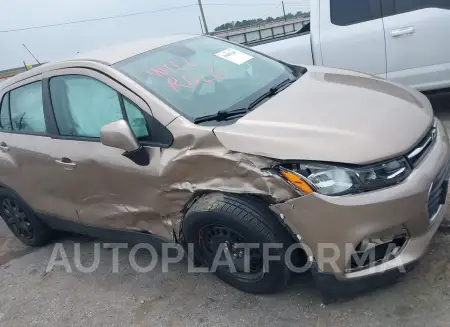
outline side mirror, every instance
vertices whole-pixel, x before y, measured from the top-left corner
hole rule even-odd
[[[136,138],[130,128],[128,124],[125,120],[119,120],[108,124],[102,127],[100,134],[101,143],[108,146],[121,149],[127,152],[131,152],[139,150],[140,146]]]

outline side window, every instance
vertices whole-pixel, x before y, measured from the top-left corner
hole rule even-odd
[[[100,137],[100,131],[103,126],[123,118],[118,94],[114,90],[102,83],[90,77],[71,75],[72,76],[55,77],[50,80],[51,97],[56,120],[60,134],[66,136],[96,137]]]
[[[12,130],[10,117],[9,114],[9,93],[7,93],[3,98],[3,100],[0,108],[0,126],[1,130],[11,131]]]
[[[381,18],[381,5],[380,0],[330,0],[330,6],[331,22],[336,25],[345,26]]]
[[[140,110],[131,102],[128,99],[124,98],[124,104],[125,110],[129,124],[131,129],[135,135],[139,140],[145,140],[149,138],[149,134],[146,120],[144,116]]]
[[[427,8],[437,8],[450,9],[450,0],[388,0],[387,3],[391,2],[393,7],[392,14],[399,14],[403,13],[422,9]]]
[[[42,98],[42,82],[36,82],[18,88],[10,92],[9,101],[11,120],[11,129],[15,131],[35,133],[45,133],[46,129]],[[3,113],[2,118],[5,117]]]
[[[121,96],[113,89],[101,82],[91,77],[76,75],[67,75],[69,76],[55,77],[50,80],[50,86],[52,102],[56,120],[60,134],[66,136],[92,137],[96,138],[100,137],[100,131],[102,127],[110,123],[124,118],[122,113]],[[146,128],[145,119],[142,113],[127,100],[124,104],[131,126],[137,137],[142,137],[147,133]]]

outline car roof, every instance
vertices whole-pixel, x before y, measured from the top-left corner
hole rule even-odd
[[[91,61],[100,62],[107,65],[111,65],[144,52],[152,50],[169,44],[196,37],[199,35],[185,34],[180,34],[171,36],[143,39],[126,43],[121,43],[106,47],[101,48],[74,56],[61,60],[45,64],[4,80],[0,80],[0,90],[5,86],[13,84],[30,77],[52,70],[53,65],[61,69],[61,63],[73,61]]]
[[[0,91],[2,89],[2,85],[5,84],[7,83],[5,83],[7,79],[6,78],[4,79],[0,79]]]
[[[111,65],[144,52],[152,50],[166,45],[199,36],[197,35],[180,34],[182,35],[175,35],[163,37],[143,39],[131,42],[113,45],[77,55],[66,60],[90,60],[99,61]]]

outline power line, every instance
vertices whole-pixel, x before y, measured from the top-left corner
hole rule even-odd
[[[265,17],[266,18],[274,14],[274,11],[279,7],[280,7],[281,4],[276,4],[275,8],[270,12],[266,14],[261,16],[263,18]]]
[[[44,25],[36,26],[21,28],[5,30],[0,30],[0,33],[3,33],[20,31],[36,29],[68,25],[83,23],[113,19],[140,15],[154,13],[179,9],[191,7],[198,6],[197,4],[192,4],[190,5],[186,5],[174,7],[165,8],[154,10],[145,11],[127,14],[123,14],[119,15],[97,18],[89,19],[74,21],[59,23]]]
[[[307,1],[297,2],[291,2],[287,1],[283,2],[287,5],[301,7],[307,7],[309,10],[310,6],[310,1],[308,0]]]
[[[21,31],[37,29],[69,25],[84,23],[100,21],[133,16],[148,14],[166,11],[181,9],[191,7],[198,6],[198,4],[191,4],[187,5],[166,8],[144,11],[134,13],[117,15],[97,18],[66,22],[34,26],[12,29],[4,30],[0,30],[0,33],[4,33]],[[250,4],[236,3],[204,3],[203,6],[232,6],[236,7],[267,6],[271,6],[278,7],[280,4],[268,3],[254,3]],[[296,6],[303,4],[300,2],[286,2],[284,3]]]
[[[305,1],[301,1],[295,2],[285,1],[285,4],[297,4],[295,5],[300,4],[308,4],[308,5],[310,4],[310,0],[303,0]]]
[[[304,12],[309,12],[310,10],[310,4],[308,3],[298,3],[288,2],[284,2],[286,6],[286,8],[291,8],[295,10],[299,10],[299,9]]]
[[[235,3],[203,3],[203,6],[225,6],[242,7],[261,6],[278,6],[277,4],[271,3],[255,3],[251,4]]]
[[[301,7],[310,7],[310,5],[305,3],[306,4],[302,4],[298,3],[297,4],[293,3],[284,3],[287,5]]]
[[[274,3],[229,3],[218,3],[210,2],[208,3],[203,3],[203,5],[208,5],[212,6],[216,5],[221,6],[259,6],[263,5],[268,6],[277,6],[280,4]],[[296,4],[309,3],[310,0],[306,0],[302,1],[292,2],[288,1],[284,3],[288,4]]]

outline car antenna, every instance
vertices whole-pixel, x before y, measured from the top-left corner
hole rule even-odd
[[[25,48],[37,62],[39,64],[41,64],[39,61],[34,55],[27,47],[24,43],[23,45]]]

